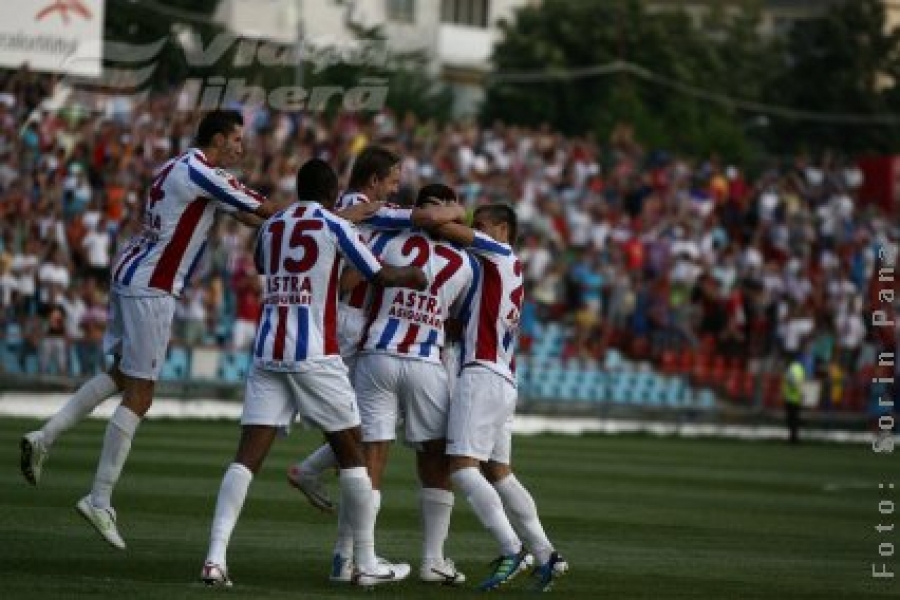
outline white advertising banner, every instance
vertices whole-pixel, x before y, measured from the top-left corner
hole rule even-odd
[[[100,76],[102,65],[102,42],[105,0],[2,0],[0,7],[0,67],[19,68],[26,62],[32,70],[54,72],[82,76]]]

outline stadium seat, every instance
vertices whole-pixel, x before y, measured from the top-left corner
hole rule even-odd
[[[227,383],[239,383],[244,381],[249,370],[251,359],[248,351],[241,351],[239,352],[226,352],[221,354],[218,375],[220,379]]]
[[[702,409],[710,409],[714,408],[715,404],[715,397],[714,393],[710,390],[705,389],[700,392],[695,401],[695,407]]]
[[[24,374],[31,375],[35,375],[39,374],[40,366],[39,361],[37,355],[32,354],[25,357]]]
[[[19,373],[21,368],[16,353],[5,343],[0,343],[0,371],[9,374],[15,374]]]
[[[214,347],[199,347],[193,349],[190,364],[190,377],[194,379],[215,379],[218,374],[221,352],[220,350]]]
[[[190,359],[189,353],[186,349],[179,347],[170,347],[167,358],[160,373],[160,379],[167,381],[178,381],[183,380],[188,376]]]

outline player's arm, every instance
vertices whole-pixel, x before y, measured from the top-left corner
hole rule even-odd
[[[287,200],[279,202],[269,201],[262,195],[241,183],[234,176],[222,169],[210,166],[195,156],[190,156],[187,162],[190,180],[201,192],[203,196],[210,198],[226,213],[243,213],[261,218],[264,221],[280,210],[292,204]]]
[[[360,283],[365,282],[365,279],[358,270],[350,266],[348,266],[343,269],[340,280],[340,289],[342,293],[352,292]]]
[[[370,218],[378,212],[385,204],[381,202],[360,202],[349,207],[335,211],[335,214],[341,218],[352,223],[357,224]]]
[[[387,287],[406,287],[419,290],[425,289],[428,284],[427,277],[421,269],[414,267],[398,267],[382,265],[373,253],[359,238],[352,226],[344,221],[329,217],[326,221],[330,230],[335,236],[339,252],[347,259],[351,266],[357,270],[362,277],[377,284]]]
[[[371,281],[384,287],[401,287],[422,290],[426,289],[428,285],[427,277],[422,269],[412,266],[398,267],[384,264]]]
[[[508,245],[499,243],[487,235],[470,227],[456,223],[447,223],[437,228],[436,232],[443,238],[467,248],[476,254],[500,256],[508,256],[512,253],[512,249]]]
[[[449,223],[462,222],[465,220],[465,210],[462,205],[456,204],[449,204],[447,205],[429,205],[412,209],[411,218],[414,226],[429,229],[433,229]]]
[[[425,229],[433,229],[445,223],[464,220],[465,210],[459,205],[440,206],[430,205],[424,207],[404,208],[384,206],[362,222],[376,229],[389,230],[407,229],[411,227],[417,227]]]

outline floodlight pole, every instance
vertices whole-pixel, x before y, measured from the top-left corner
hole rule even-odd
[[[303,51],[304,36],[303,17],[303,0],[296,0],[295,27],[296,27],[295,36],[295,56],[296,62],[295,67],[294,82],[297,87],[303,87]]]

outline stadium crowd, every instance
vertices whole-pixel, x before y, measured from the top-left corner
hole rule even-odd
[[[879,249],[898,242],[898,218],[858,202],[862,175],[850,159],[798,156],[751,175],[715,157],[695,158],[644,149],[627,124],[617,127],[608,140],[565,136],[551,129],[463,123],[441,125],[409,115],[285,114],[260,109],[249,114],[241,178],[271,198],[292,195],[296,168],[310,157],[325,158],[346,177],[354,156],[370,141],[390,145],[404,156],[401,203],[409,200],[421,184],[438,181],[454,187],[470,208],[488,200],[508,200],[516,205],[523,228],[521,250],[528,289],[522,324],[523,352],[547,322],[562,322],[568,335],[561,357],[600,361],[610,347],[667,366],[680,355],[727,356],[754,371],[777,370],[787,354],[803,351],[826,388],[825,403],[843,403],[848,379],[875,364],[879,348],[896,348],[899,329],[873,327],[870,317],[877,301]],[[155,170],[163,161],[190,146],[196,115],[179,109],[178,95],[155,97],[133,107],[114,102],[103,112],[81,109],[75,104],[56,111],[40,103],[51,95],[54,80],[22,70],[0,73],[0,306],[6,370],[84,376],[99,369],[111,263],[118,249],[140,226],[140,208]],[[216,224],[207,255],[195,274],[196,284],[180,299],[173,342],[189,347],[208,345],[237,350],[249,347],[259,311],[260,287],[252,262],[250,233],[229,218]]]

